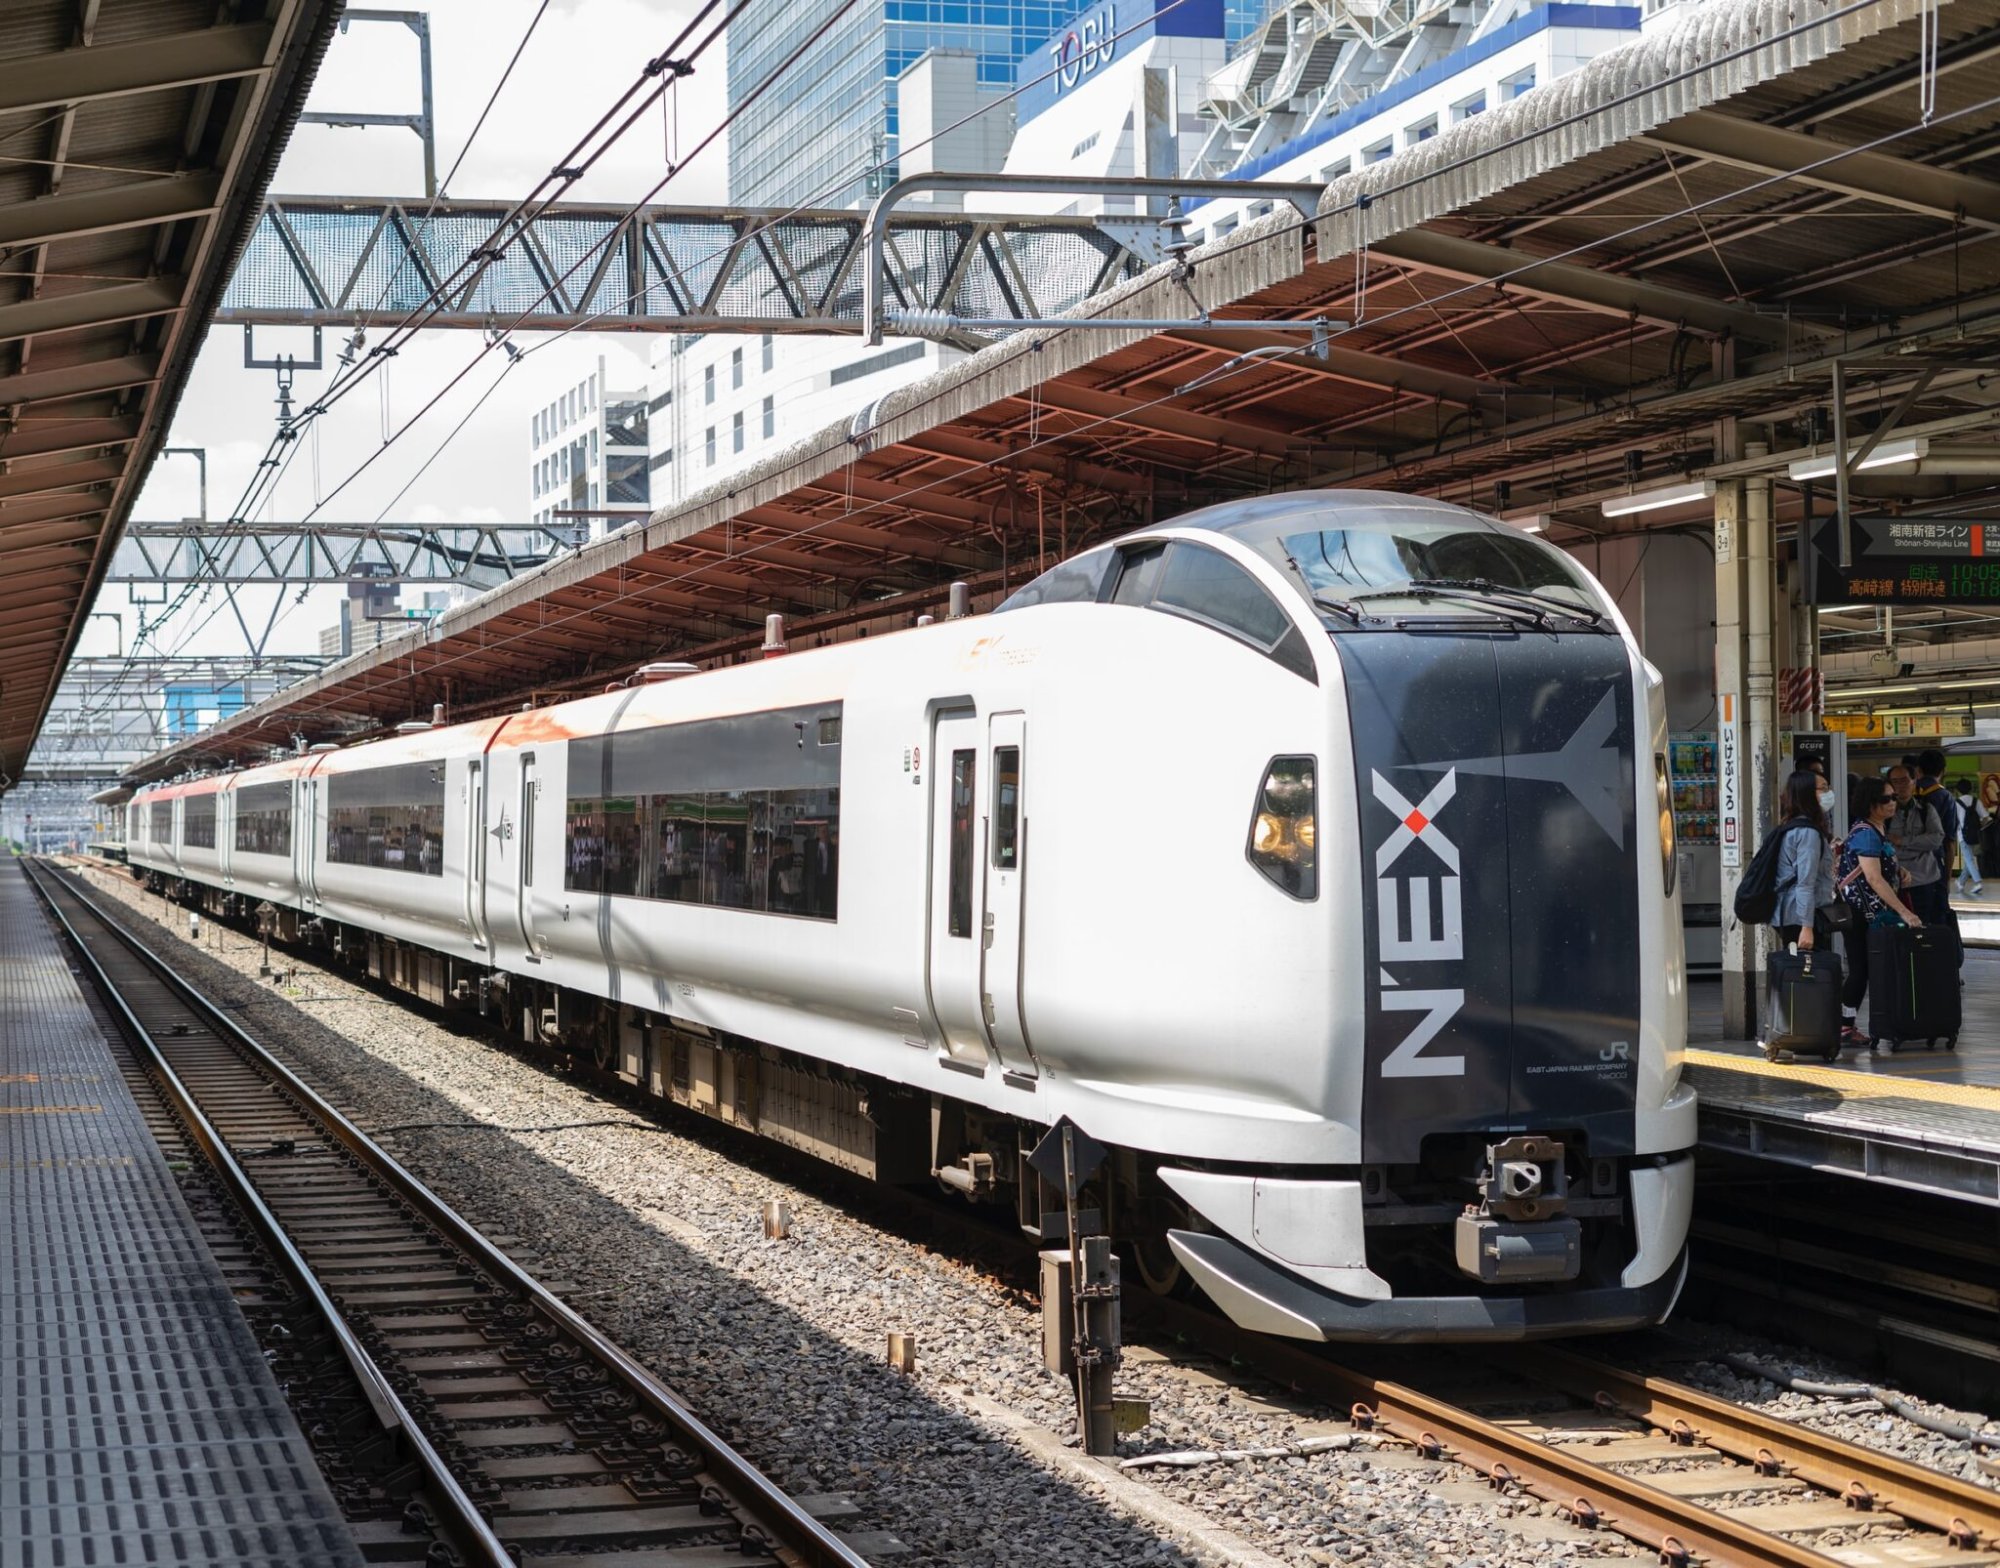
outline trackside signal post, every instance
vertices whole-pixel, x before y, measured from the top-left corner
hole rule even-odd
[[[1118,1265],[1108,1235],[1102,1234],[1102,1210],[1080,1207],[1083,1186],[1104,1164],[1110,1152],[1062,1117],[1029,1156],[1029,1165],[1064,1192],[1067,1251],[1041,1253],[1045,1362],[1053,1371],[1074,1373],[1081,1447],[1087,1455],[1114,1454],[1118,1423],[1112,1383],[1121,1360]]]

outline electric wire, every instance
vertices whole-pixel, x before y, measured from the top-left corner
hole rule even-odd
[[[1420,302],[1394,308],[1370,321],[1376,327],[1403,317],[1423,314],[1440,302],[1485,291],[1544,266],[1694,215],[1698,212],[1817,171],[1850,156],[1876,151],[1920,130],[1931,129],[2000,107],[1999,94],[1933,118],[1928,126],[1912,126],[1888,132],[1865,143],[1829,149],[1827,156],[1797,168],[1765,176],[1746,186],[1673,211],[1647,217],[1613,233],[1525,263],[1494,276],[1468,282]],[[866,502],[853,509],[855,516],[893,508],[906,510],[908,500],[981,472],[997,472],[1029,452],[1080,436],[1098,428],[1127,423],[1133,416],[1175,401],[1178,393],[1170,392],[1107,416],[1083,416],[1083,422],[999,457],[967,464],[949,475],[899,491],[896,502]],[[653,592],[688,581],[709,568],[696,564],[640,588],[623,589],[592,605],[538,621],[534,627],[483,643],[478,649],[437,659],[425,668],[428,676],[474,655],[485,657],[504,647]],[[813,535],[827,524],[847,519],[819,519],[730,553],[732,563]],[[1216,377],[1210,385],[1314,351],[1315,343],[1306,342],[1271,357],[1249,362]],[[1289,224],[1251,234],[1209,257],[1252,244],[1268,243],[1298,226]],[[823,453],[823,447],[759,478],[766,480],[806,464]],[[945,395],[939,392],[898,412],[903,418]],[[299,710],[298,718],[311,718],[332,708],[330,703]],[[1141,286],[1147,289],[1173,280],[1164,273]],[[385,681],[363,688],[363,695],[381,688]],[[1051,337],[1067,328],[1045,329]]]
[[[297,441],[339,398],[397,354],[397,344],[382,344],[356,365],[343,367],[318,397],[302,409],[300,418],[276,431],[228,517],[228,526],[241,526],[274,495],[297,452]],[[676,59],[677,52],[723,1],[708,0],[666,48],[649,62],[638,78],[574,145],[567,156],[495,227],[486,248],[531,204],[551,179],[562,179],[562,190],[574,184],[650,105],[658,90],[648,95],[611,137],[579,162],[579,155],[649,81],[666,73],[685,74],[693,62]],[[426,224],[466,158],[547,9],[548,0],[543,0],[461,149],[426,212]],[[203,584],[198,579],[190,581],[172,603],[134,637],[133,653],[147,641],[158,647],[158,630],[179,615]],[[429,303],[442,301],[443,292],[481,253],[474,250],[451,276],[438,282],[391,333],[406,326]],[[219,609],[178,639],[165,656],[172,657],[219,613]],[[696,55],[714,43],[730,17],[725,17],[704,39]],[[328,497],[320,497],[309,516],[315,515]],[[747,0],[741,0],[729,16],[739,14]],[[377,301],[385,300],[394,278]],[[281,464],[276,454],[289,447]]]
[[[1698,73],[1711,70],[1734,59],[1780,44],[1795,34],[1827,25],[1843,16],[1867,9],[1874,0],[1854,0],[1850,4],[1834,12],[1760,39],[1716,58],[1706,59],[1660,81],[1651,83],[1641,88],[1635,88],[1605,104],[1594,105],[1586,109],[1577,111],[1552,124],[1538,128],[1526,136],[1514,138],[1498,147],[1478,150],[1453,161],[1439,168],[1430,170],[1383,188],[1379,191],[1361,193],[1354,202],[1356,209],[1363,209],[1383,196],[1395,191],[1409,188],[1481,159],[1518,146],[1600,113],[1606,108],[1657,92],[1673,85],[1676,81]],[[1777,183],[1794,178],[1824,164],[1858,152],[1868,151],[1897,139],[1907,132],[1894,132],[1862,146],[1833,149],[1827,158],[1816,164],[1770,177],[1742,190],[1734,191],[1681,211],[1657,215],[1623,233],[1633,233],[1687,216],[1691,212],[1751,193],[1765,185]],[[1535,267],[1559,260],[1605,243],[1605,239],[1625,237],[1621,234],[1601,237],[1588,246],[1579,246],[1555,256],[1542,258],[1494,278],[1467,285],[1427,301],[1420,307],[1403,307],[1386,317],[1373,320],[1368,325],[1375,326],[1416,309],[1433,309],[1440,300],[1449,299],[1458,294],[1476,292],[1493,286],[1523,272],[1532,271]],[[1243,246],[1255,243],[1265,243],[1283,233],[1306,227],[1332,214],[1322,213],[1314,217],[1297,221],[1276,229],[1263,227],[1245,235],[1237,242],[1211,250],[1205,260],[1211,260]],[[1090,420],[1081,427],[1075,427],[1063,433],[1063,439],[1114,421],[1106,419]],[[950,476],[954,481],[962,479],[969,472],[976,472],[983,468],[998,468],[1000,459],[972,467]],[[767,541],[774,548],[785,540],[799,537],[804,533],[812,531],[812,524],[788,534],[777,540]],[[1956,112],[1945,118],[1952,119],[1985,106],[1976,105]],[[1294,352],[1310,351],[1312,345],[1303,343],[1297,351],[1286,351],[1282,357],[1291,357]],[[867,503],[861,510],[865,512],[878,509],[886,503]],[[1230,378],[1247,372],[1250,367],[1245,365],[1230,373]],[[665,585],[685,580],[689,573],[668,579]],[[1155,406],[1171,399],[1161,398],[1143,407]],[[751,546],[739,554],[755,553],[757,546]],[[918,493],[934,486],[926,485],[911,492]],[[431,667],[436,668],[455,660],[444,660]],[[1253,187],[1252,182],[1246,181],[1246,196]],[[1144,287],[1151,287],[1163,280],[1154,279]],[[1257,363],[1268,365],[1275,361],[1266,359]],[[765,87],[779,72],[773,72],[772,77],[766,79]],[[628,593],[619,595],[620,600],[634,595]],[[307,710],[307,717],[321,710]],[[642,201],[639,205],[643,207],[647,203]],[[915,410],[904,410],[905,414]],[[1050,443],[1044,442],[1037,445],[1045,445]],[[785,68],[781,64],[779,71]]]
[[[471,361],[431,397],[380,446],[351,471],[301,521],[307,521],[369,468],[475,368],[481,359],[500,346],[516,330],[532,320],[534,307],[549,297],[596,256],[597,252],[658,195],[668,184],[724,135],[729,127],[779,81],[818,39],[816,34],[804,38],[757,85],[730,107],[729,111],[682,162],[669,168],[645,195],[627,209],[623,219],[582,252],[568,268],[543,288],[539,297],[504,326],[493,330]],[[741,0],[701,44],[691,58],[696,58],[750,2]],[[822,25],[831,28],[861,0],[843,0]]]

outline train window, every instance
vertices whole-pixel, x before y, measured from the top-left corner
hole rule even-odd
[[[1136,548],[1124,553],[1111,602],[1136,606],[1146,606],[1152,601],[1166,551],[1164,543]]]
[[[838,917],[840,712],[786,709],[580,739],[570,746],[564,886],[572,890],[832,920]]]
[[[1155,608],[1193,618],[1227,631],[1266,652],[1290,629],[1291,621],[1270,596],[1237,564],[1207,547],[1180,542],[1170,549],[1154,599]]]
[[[243,786],[234,793],[236,800],[234,846],[237,851],[285,856],[291,853],[292,790],[288,782]]]
[[[153,845],[164,848],[171,846],[172,834],[172,802],[156,802],[150,806],[150,824],[149,839]]]
[[[1020,856],[1020,748],[1012,746],[996,748],[994,754],[992,858],[995,868],[1006,870],[1017,869]]]
[[[958,750],[953,752],[950,810],[949,876],[947,897],[948,931],[952,937],[970,937],[972,933],[973,842],[976,792],[976,751]]]
[[[1115,550],[1105,547],[1086,552],[1043,573],[1003,602],[994,613],[1052,603],[1096,602],[1102,598],[1105,583],[1118,559]]]
[[[435,876],[443,875],[445,771],[443,763],[414,763],[332,774],[327,781],[327,862]]]
[[[1413,578],[1455,580],[1484,579],[1498,586],[1555,594],[1594,614],[1599,613],[1599,600],[1561,554],[1512,531],[1460,521],[1397,521],[1298,533],[1259,546],[1282,569],[1301,578],[1309,592],[1340,598],[1371,590],[1393,589]],[[1478,603],[1433,599],[1423,605],[1427,615],[1483,613]]]
[[[216,831],[217,795],[210,794],[185,797],[183,824],[183,837],[185,847],[216,848]]]

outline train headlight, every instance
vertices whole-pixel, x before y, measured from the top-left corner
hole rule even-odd
[[[1282,757],[1272,760],[1264,777],[1252,820],[1246,852],[1251,865],[1282,890],[1303,901],[1316,898],[1316,763],[1312,757]]]
[[[1665,754],[1656,752],[1654,757],[1656,776],[1656,796],[1659,818],[1659,836],[1661,848],[1664,898],[1673,896],[1677,878],[1677,844],[1675,820],[1672,808],[1670,775]]]

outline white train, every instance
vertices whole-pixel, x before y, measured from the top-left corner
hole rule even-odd
[[[1659,684],[1609,599],[1568,556],[1498,523],[1436,502],[1342,490],[1286,494],[1198,512],[1072,558],[987,615],[681,678],[640,680],[585,700],[334,749],[143,791],[129,805],[130,859],[150,877],[227,914],[274,905],[283,936],[315,937],[427,1002],[493,1010],[524,1039],[589,1053],[639,1087],[883,1180],[927,1180],[1014,1205],[1031,1234],[1055,1200],[1024,1156],[1062,1115],[1116,1152],[1101,1197],[1144,1282],[1162,1290],[1189,1278],[1243,1326],[1309,1339],[1508,1338],[1657,1322],[1684,1280],[1696,1106],[1679,1080],[1686,1005]]]

